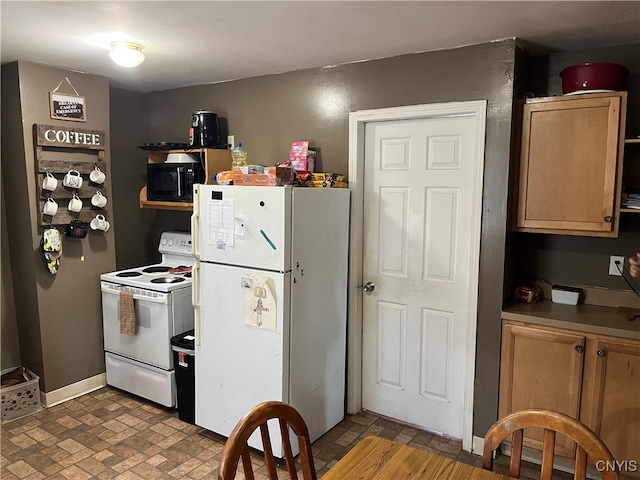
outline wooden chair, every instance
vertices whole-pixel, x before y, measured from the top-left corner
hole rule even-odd
[[[218,480],[234,480],[240,458],[242,458],[242,463],[246,480],[255,480],[250,455],[250,449],[247,442],[252,434],[259,426],[262,440],[265,462],[270,480],[277,480],[276,463],[272,450],[267,421],[271,419],[278,419],[287,468],[291,480],[298,480],[296,466],[289,436],[289,426],[297,436],[300,452],[299,456],[304,480],[317,480],[309,433],[305,421],[296,409],[285,403],[274,401],[267,401],[252,408],[236,425],[225,444],[218,470]]]
[[[519,478],[520,472],[523,441],[523,428],[544,428],[542,460],[540,480],[551,480],[553,470],[555,441],[556,433],[564,435],[575,441],[577,445],[574,475],[574,480],[582,480],[586,479],[587,457],[591,459],[598,468],[602,480],[618,480],[618,474],[614,469],[615,461],[609,449],[593,431],[575,419],[564,414],[550,410],[538,409],[531,409],[513,413],[496,422],[485,435],[482,468],[491,471],[493,467],[493,453],[508,435],[513,434],[509,472],[510,477]]]

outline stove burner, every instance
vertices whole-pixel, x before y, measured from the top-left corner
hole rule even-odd
[[[153,266],[145,268],[142,271],[145,273],[165,273],[169,271],[170,267],[166,266]]]
[[[190,271],[186,273],[185,272],[184,277],[189,278],[193,277],[192,276],[192,272]]]
[[[184,281],[186,279],[179,277],[158,277],[160,278],[155,278],[149,281],[152,283],[176,283]]]
[[[142,273],[141,273],[137,271],[124,271],[126,272],[121,272],[115,275],[118,277],[135,277],[142,276]]]

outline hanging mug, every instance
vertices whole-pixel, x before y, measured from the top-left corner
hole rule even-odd
[[[77,194],[74,194],[68,204],[68,210],[71,212],[77,213],[81,211],[83,204],[82,200],[79,198]]]
[[[46,173],[43,180],[42,186],[43,190],[46,190],[51,192],[54,191],[57,187],[58,181],[50,172],[46,172]]]
[[[48,197],[44,203],[43,208],[43,213],[46,215],[52,216],[56,215],[58,209],[58,205],[56,201],[51,197]]]
[[[80,189],[82,185],[83,181],[81,174],[76,170],[69,170],[65,176],[63,180],[63,186],[76,189]]]
[[[105,218],[102,214],[97,214],[95,218],[91,220],[90,225],[90,227],[94,230],[100,230],[106,232],[110,229],[110,224]]]
[[[98,190],[93,196],[91,200],[92,205],[96,207],[101,208],[105,207],[107,203],[107,197],[103,195],[101,191]]]
[[[87,234],[87,224],[79,220],[75,219],[70,222],[65,228],[64,234],[69,237],[74,238],[85,238]]]
[[[103,173],[97,165],[91,173],[90,173],[89,177],[92,182],[97,184],[101,184],[105,181],[106,177],[107,176]]]

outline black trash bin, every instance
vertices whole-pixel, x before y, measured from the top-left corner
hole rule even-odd
[[[191,330],[172,337],[170,342],[172,347],[177,393],[177,406],[179,419],[190,424],[195,424],[195,365],[194,330]]]

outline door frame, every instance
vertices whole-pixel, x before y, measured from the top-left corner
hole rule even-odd
[[[362,361],[363,321],[362,317],[363,249],[365,124],[371,122],[421,119],[445,116],[476,116],[477,137],[472,222],[472,249],[469,268],[469,321],[467,333],[467,360],[465,370],[465,389],[463,431],[463,449],[470,452],[472,448],[472,435],[477,315],[479,266],[483,181],[486,117],[487,100],[404,106],[357,111],[349,113],[349,171],[348,176],[351,195],[349,261],[348,298],[347,367],[347,412],[353,414],[362,410]]]

